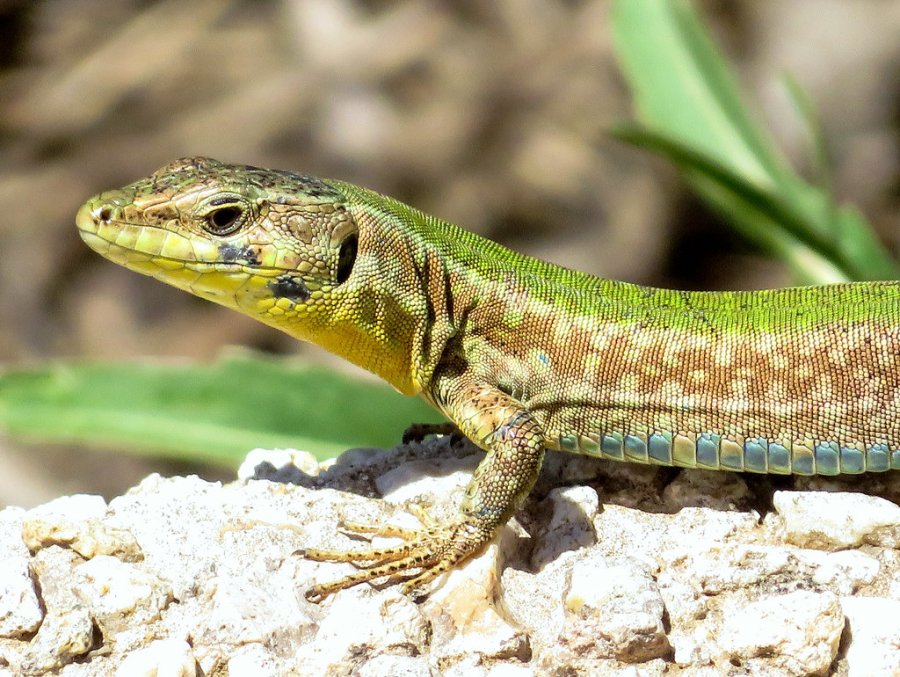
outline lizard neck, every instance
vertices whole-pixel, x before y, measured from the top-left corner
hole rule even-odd
[[[296,338],[314,343],[379,376],[405,395],[416,395],[427,389],[447,342],[455,332],[452,314],[451,285],[444,255],[409,223],[412,216],[401,209],[379,208],[352,199],[346,204],[359,228],[358,251],[352,274],[346,282],[331,292],[326,309],[287,325],[278,321],[276,326]]]

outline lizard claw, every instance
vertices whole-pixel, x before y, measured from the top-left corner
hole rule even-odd
[[[427,595],[425,586],[439,576],[478,551],[491,539],[492,534],[478,527],[476,523],[461,517],[446,525],[437,525],[423,512],[420,516],[426,526],[420,530],[401,529],[394,527],[346,524],[344,530],[353,533],[373,534],[402,537],[405,541],[395,546],[354,551],[302,549],[295,552],[308,560],[319,561],[350,562],[359,570],[336,581],[315,585],[305,592],[305,597],[309,602],[318,603],[337,591],[363,583],[385,578],[388,584],[401,583],[401,591],[421,602]]]

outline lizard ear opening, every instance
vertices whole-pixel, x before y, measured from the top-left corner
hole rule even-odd
[[[356,233],[352,233],[341,243],[338,254],[337,275],[337,281],[339,285],[347,280],[351,273],[356,259],[357,253],[358,237]]]

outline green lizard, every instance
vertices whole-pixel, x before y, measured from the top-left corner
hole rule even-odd
[[[455,520],[414,531],[389,531],[405,538],[399,546],[351,552],[303,551],[310,559],[353,562],[362,568],[351,576],[311,588],[305,595],[314,602],[350,585],[386,577],[412,593],[484,547],[530,492],[547,449],[649,464],[783,474],[824,475],[900,469],[900,281],[887,281],[747,292],[687,292],[650,288],[596,277],[529,258],[389,198],[347,183],[197,158],[182,159],[133,184],[92,198],[79,210],[76,223],[87,245],[113,261],[254,317],[297,338],[317,344],[382,377],[402,393],[422,396],[486,453],[468,487]]]

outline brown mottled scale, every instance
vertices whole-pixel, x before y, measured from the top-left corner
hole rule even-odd
[[[625,319],[613,303],[609,313],[562,312],[536,293],[511,313],[500,301],[485,303],[470,316],[473,337],[464,339],[464,349],[478,373],[516,396],[543,426],[551,447],[610,458],[671,465],[782,473],[831,474],[900,468],[900,284],[889,282],[722,294],[646,290],[639,307],[631,306]],[[623,284],[623,293],[633,294],[640,289]],[[840,303],[854,310],[841,316]]]
[[[250,315],[297,338],[314,342],[381,376],[403,393],[423,396],[487,453],[470,483],[456,519],[444,524],[426,523],[421,532],[391,530],[405,541],[395,547],[345,552],[305,550],[310,559],[351,561],[365,567],[351,577],[312,587],[306,596],[317,601],[342,588],[373,579],[405,580],[404,591],[415,591],[482,548],[516,509],[535,481],[546,449],[563,450],[625,461],[773,473],[830,474],[900,469],[900,282],[888,281],[748,292],[685,292],[656,289],[599,278],[526,257],[389,198],[343,182],[188,157],[122,189],[100,194],[81,207],[76,221],[87,244],[111,260]],[[386,529],[352,525],[365,533]]]

